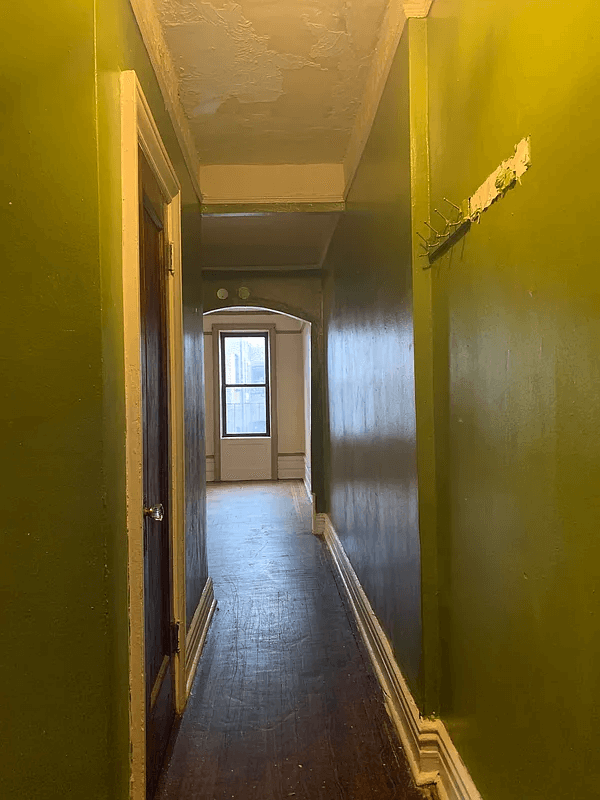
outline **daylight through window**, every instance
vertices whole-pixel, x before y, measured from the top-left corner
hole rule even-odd
[[[249,333],[231,332],[221,332],[222,436],[270,436],[268,332]]]

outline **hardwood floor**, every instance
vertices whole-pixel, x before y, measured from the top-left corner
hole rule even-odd
[[[157,800],[284,800],[417,800],[423,796],[412,784],[404,757],[385,711],[379,689],[352,622],[341,599],[322,542],[311,533],[310,509],[301,482],[219,484],[208,488],[208,544],[209,566],[219,605],[199,665],[191,697],[157,794]]]

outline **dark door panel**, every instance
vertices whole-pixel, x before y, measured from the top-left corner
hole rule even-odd
[[[163,221],[163,203],[156,182],[140,150],[140,303],[142,329],[141,346],[143,432],[143,485],[145,514],[144,521],[144,594],[145,628],[147,797],[153,797],[175,714],[173,662],[171,655],[171,628],[172,612],[171,563],[169,521],[169,442],[167,340],[165,247]]]

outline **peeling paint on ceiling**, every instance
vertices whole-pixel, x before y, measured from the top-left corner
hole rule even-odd
[[[338,163],[343,160],[376,46],[388,0],[212,0],[154,0],[164,33],[179,75],[180,95],[202,164],[231,164]]]

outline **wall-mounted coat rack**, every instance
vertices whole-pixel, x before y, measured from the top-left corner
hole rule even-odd
[[[443,200],[453,210],[447,213],[455,219],[448,218],[436,208],[434,211],[444,223],[441,232],[427,222],[423,223],[430,229],[430,235],[427,239],[417,231],[417,235],[421,238],[424,251],[422,255],[428,257],[429,265],[446,252],[467,232],[472,223],[470,216],[461,208],[444,197]]]
[[[443,228],[439,231],[428,222],[423,222],[430,232],[427,238],[417,231],[424,251],[421,255],[429,260],[426,268],[430,266],[464,236],[470,228],[473,222],[479,222],[481,216],[492,204],[505,195],[507,191],[515,186],[531,165],[530,138],[526,137],[517,144],[513,156],[503,161],[470,198],[460,206],[445,198],[444,202],[453,210],[448,212],[449,218],[435,207],[434,212],[443,222]]]

